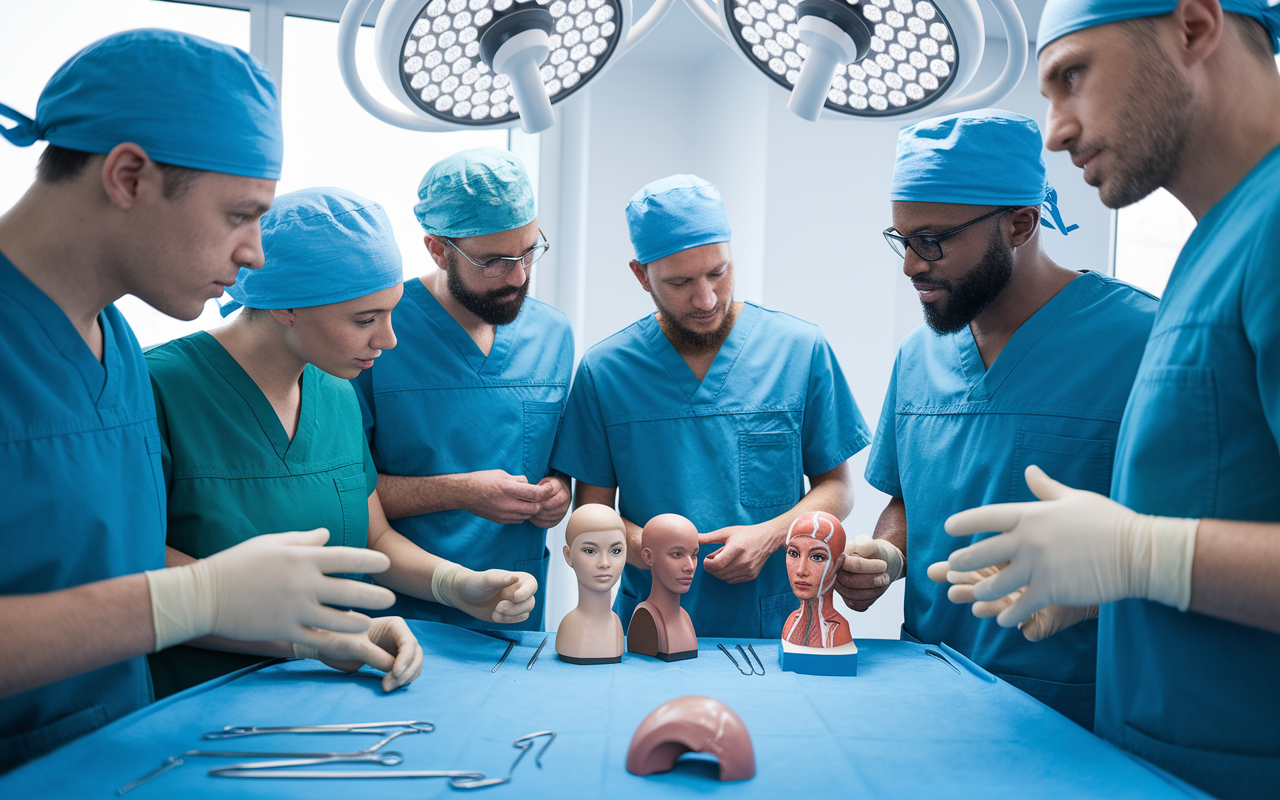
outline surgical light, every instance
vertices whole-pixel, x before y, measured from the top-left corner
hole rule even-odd
[[[1025,26],[1013,0],[989,0],[1003,23],[1010,48],[1003,73],[988,86],[960,97],[975,74],[983,56],[985,32],[977,0],[718,0],[715,12],[702,0],[685,2],[708,27],[771,80],[792,93],[788,108],[805,119],[816,120],[825,110],[827,117],[883,118],[906,119],[945,114],[994,104],[1013,90],[1027,66],[1028,46]]]
[[[386,0],[377,18],[374,47],[380,75],[392,94],[406,106],[408,112],[386,107],[371,96],[361,81],[354,60],[355,38],[373,0],[349,0],[339,24],[339,64],[346,87],[365,110],[381,120],[410,129],[432,131],[509,126],[520,120],[525,131],[534,133],[554,125],[553,106],[600,75],[608,65],[636,43],[663,18],[675,0],[658,0],[638,23],[631,24],[631,0]]]

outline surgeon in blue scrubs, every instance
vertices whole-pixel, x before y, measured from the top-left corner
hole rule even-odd
[[[1120,421],[1154,316],[1157,301],[1148,294],[1099,272],[1077,272],[1053,262],[1041,242],[1047,230],[1067,231],[1046,180],[1040,131],[1032,119],[1000,110],[982,110],[923,121],[900,132],[891,190],[894,226],[884,233],[920,297],[926,320],[901,345],[866,470],[867,482],[891,496],[872,539],[857,541],[837,588],[853,609],[865,610],[906,567],[904,639],[952,646],[973,661],[1092,730],[1097,626],[1088,610],[1072,608],[1075,616],[1042,612],[1017,630],[1006,630],[947,601],[945,589],[927,579],[927,566],[945,559],[957,545],[941,529],[947,516],[975,505],[1033,499],[1020,475],[1032,463],[1073,485],[1107,494]],[[1078,621],[1046,642],[1038,641]]]
[[[415,213],[426,234],[423,243],[436,269],[407,282],[395,315],[398,344],[355,380],[385,513],[400,533],[426,551],[475,571],[496,569],[533,574],[538,583],[535,611],[511,628],[541,630],[549,555],[545,545],[546,529],[558,524],[570,506],[569,480],[547,468],[571,378],[574,349],[571,326],[563,313],[527,296],[533,266],[549,246],[538,225],[532,184],[520,158],[492,147],[456,153],[432,166],[420,182]],[[402,616],[472,627],[492,625],[453,608],[401,595],[392,612]]]
[[[111,36],[87,47],[62,66],[42,91],[34,121],[3,105],[0,115],[16,123],[0,132],[19,147],[47,139],[33,186],[0,220],[0,342],[12,358],[0,387],[0,643],[0,771],[7,770],[141,707],[151,698],[145,653],[209,634],[242,640],[281,639],[308,645],[322,627],[356,636],[371,624],[365,615],[338,612],[321,604],[378,608],[392,603],[391,591],[365,583],[327,578],[325,572],[381,572],[388,566],[387,556],[360,548],[323,548],[326,531],[259,536],[210,558],[172,569],[164,568],[165,497],[155,410],[143,356],[127,323],[111,303],[127,292],[174,316],[192,320],[245,266],[262,266],[259,218],[270,206],[281,165],[282,137],[276,91],[265,68],[246,53],[192,35],[145,29]]]
[[[822,510],[844,519],[853,503],[848,459],[869,444],[869,434],[834,354],[815,324],[733,298],[734,276],[730,229],[718,188],[694,175],[676,175],[647,184],[631,200],[625,212],[636,257],[629,266],[658,310],[590,348],[579,366],[551,466],[576,478],[575,503],[617,504],[627,526],[628,560],[614,608],[626,625],[636,605],[649,595],[650,575],[639,556],[641,528],[655,515],[674,512],[690,519],[700,532],[699,564],[691,588],[681,601],[700,636],[777,638],[787,615],[799,605],[789,585],[782,546],[788,525],[801,513]]]
[[[1049,604],[1100,605],[1096,733],[1222,798],[1273,797],[1280,782],[1280,509],[1280,144],[1280,78],[1274,58],[1280,11],[1262,2],[1196,0],[1131,2],[1048,0],[1037,37],[1040,85],[1050,102],[1047,147],[1069,152],[1105,204],[1119,209],[1164,186],[1199,220],[1170,275],[1119,431],[1110,499],[1029,467],[1026,482],[1041,502],[994,505],[964,512],[946,522],[948,533],[1005,532],[951,554],[947,568],[958,571],[1010,564],[968,590],[979,601],[1004,605],[998,622],[1011,627]]]

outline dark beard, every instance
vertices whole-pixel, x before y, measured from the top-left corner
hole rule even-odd
[[[990,305],[1009,283],[1013,270],[1013,256],[1001,237],[998,228],[993,232],[989,246],[978,265],[967,275],[954,284],[947,282],[938,283],[931,279],[920,276],[923,282],[934,283],[949,291],[945,307],[939,308],[938,304],[922,302],[926,324],[937,334],[952,334],[964,329],[984,310]]]
[[[526,281],[514,291],[509,287],[484,293],[474,292],[467,287],[462,279],[459,264],[452,252],[446,252],[447,268],[447,286],[454,299],[462,306],[487,324],[496,326],[510,324],[517,318],[527,295],[531,274],[527,274]],[[510,299],[514,293],[515,299]]]
[[[1165,60],[1164,54],[1156,51],[1148,58],[1139,59],[1137,82],[1143,88],[1139,96],[1126,98],[1119,115],[1119,130],[1127,133],[1113,148],[1122,163],[1117,164],[1115,174],[1100,187],[1100,199],[1108,208],[1117,209],[1136,203],[1169,182],[1180,166],[1189,135],[1188,110],[1193,107],[1193,95],[1190,88]]]
[[[671,343],[679,349],[701,350],[719,347],[727,338],[737,318],[732,299],[728,304],[721,324],[714,330],[708,333],[699,333],[681,324],[675,314],[664,307],[657,297],[653,294],[653,300],[662,319],[661,328]]]

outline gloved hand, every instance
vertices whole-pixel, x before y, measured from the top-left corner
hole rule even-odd
[[[1025,591],[996,617],[1002,627],[1014,627],[1048,605],[1088,606],[1133,597],[1149,599],[1186,610],[1190,601],[1190,578],[1198,520],[1140,515],[1101,495],[1071,488],[1050,479],[1039,467],[1029,466],[1026,471],[1027,485],[1042,502],[998,504],[962,511],[945,521],[946,532],[956,537],[989,531],[1006,532],[953,552],[946,563],[949,571],[974,570],[1007,562],[1009,566],[973,585],[973,598],[992,602],[1026,586]]]
[[[419,676],[423,662],[423,654],[419,643],[401,617],[389,616],[374,619],[369,629],[361,633],[338,633],[327,631],[316,631],[323,640],[317,645],[293,644],[295,657],[316,659],[333,668],[347,672],[356,672],[366,664],[386,673],[382,679],[382,690],[389,692],[413,681]]]
[[[371,618],[357,612],[335,610],[327,605],[382,609],[395,602],[391,590],[358,581],[328,577],[326,573],[380,573],[391,565],[386,555],[364,548],[322,547],[330,535],[324,528],[311,531],[261,535],[189,565],[147,572],[156,637],[156,650],[211,634],[243,641],[281,640],[319,646],[323,640],[322,630],[356,633],[370,628]]]
[[[948,590],[948,599],[955,604],[973,604],[971,613],[980,618],[995,617],[1006,608],[1013,604],[1025,591],[1025,587],[992,601],[974,601],[973,586],[982,580],[998,573],[1005,565],[987,567],[974,571],[950,571],[947,562],[940,562],[929,566],[928,575],[931,580],[938,583],[953,583]],[[1036,611],[1017,626],[1028,641],[1037,642],[1077,623],[1098,617],[1098,606],[1069,606],[1056,604],[1047,606]]]
[[[845,550],[846,557],[834,587],[853,611],[866,611],[888,588],[891,583],[901,578],[905,573],[905,560],[900,550],[888,540],[859,535],[848,543]]]
[[[477,572],[452,562],[444,561],[434,569],[431,590],[436,601],[458,609],[478,619],[507,624],[525,621],[535,606],[535,595],[538,586],[535,578],[528,573],[494,569]]]

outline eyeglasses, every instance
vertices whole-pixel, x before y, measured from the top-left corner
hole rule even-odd
[[[905,258],[908,247],[925,261],[932,262],[942,259],[944,255],[941,246],[942,242],[983,221],[995,216],[1015,209],[1015,207],[1002,207],[960,226],[941,233],[919,234],[908,236],[901,235],[892,227],[885,229],[883,235],[890,246],[899,257]]]
[[[464,252],[450,239],[441,237],[447,243],[470,263],[481,269],[484,277],[489,278],[494,278],[506,275],[518,265],[528,269],[542,257],[550,247],[544,235],[539,228],[538,234],[539,238],[537,244],[521,256],[509,257],[495,257],[483,263],[475,261]]]

